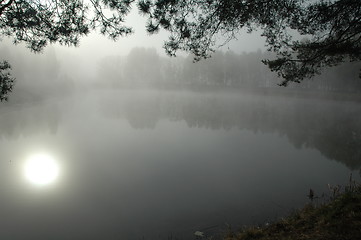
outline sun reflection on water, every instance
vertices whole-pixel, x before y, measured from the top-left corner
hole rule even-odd
[[[55,182],[59,175],[60,169],[59,164],[54,157],[48,154],[42,153],[38,153],[40,154],[35,154],[28,157],[25,163],[24,167],[24,171],[25,177],[30,183],[41,186],[48,185]]]

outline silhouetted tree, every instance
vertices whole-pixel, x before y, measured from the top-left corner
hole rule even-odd
[[[17,48],[8,48],[6,44],[0,47],[0,56],[9,60],[12,64],[12,68],[11,77],[16,78],[16,87],[11,94],[11,99],[13,103],[17,103],[31,101],[38,101],[48,97],[63,96],[71,93],[74,88],[74,80],[70,77],[66,76],[66,74],[60,67],[60,63],[53,47],[48,47],[44,53],[42,54],[33,55],[21,47]],[[8,97],[4,93],[2,97]]]
[[[6,61],[2,61],[1,63],[0,61],[0,101],[7,100],[8,94],[8,92],[11,92],[14,80],[14,78],[12,78],[9,71],[11,68],[10,64]]]
[[[155,33],[161,28],[170,32],[170,37],[164,46],[168,54],[173,55],[180,49],[193,53],[196,59],[204,58],[209,56],[216,44],[217,36],[221,36],[225,42],[235,38],[241,29],[246,29],[250,32],[255,29],[262,28],[269,50],[277,53],[277,59],[264,61],[272,71],[276,71],[285,80],[280,84],[285,86],[290,82],[299,82],[305,78],[311,77],[320,72],[324,67],[337,65],[344,61],[361,61],[361,0],[332,0],[328,1],[300,0],[196,0],[138,0],[138,7],[141,13],[148,16],[148,23],[146,27],[149,33]],[[131,28],[124,25],[124,18],[129,12],[132,4],[136,0],[51,0],[37,1],[15,0],[1,0],[0,5],[0,36],[6,36],[13,37],[15,43],[25,42],[30,49],[36,52],[40,51],[49,43],[56,42],[67,45],[77,45],[80,38],[97,28],[104,34],[115,40],[132,32]],[[13,82],[1,80],[4,91],[2,96],[11,90]],[[307,37],[304,41],[297,40],[292,36],[292,31]]]
[[[168,54],[175,55],[178,50],[185,50],[193,53],[196,60],[208,57],[216,44],[217,37],[221,35],[225,38],[224,43],[235,38],[238,32],[244,28],[251,32],[255,29],[259,28],[263,30],[269,50],[277,53],[277,58],[273,60],[265,60],[264,63],[268,65],[272,71],[276,71],[284,79],[280,85],[286,86],[290,82],[299,82],[305,78],[309,78],[320,72],[324,67],[337,65],[345,61],[361,61],[361,0],[353,0],[314,1],[308,0],[236,0],[232,1],[224,0],[211,1],[207,0],[194,1],[190,0],[143,0],[138,3],[139,10],[148,16],[147,31],[155,34],[161,27],[171,33],[170,37],[164,46]],[[306,40],[298,40],[293,37],[292,32],[307,36]]]
[[[0,2],[0,37],[5,36],[12,37],[14,43],[25,42],[30,49],[35,52],[39,52],[49,43],[53,43],[57,42],[66,45],[78,45],[80,37],[87,35],[92,30],[99,29],[102,34],[106,35],[115,40],[120,36],[124,36],[131,33],[132,29],[123,25],[125,15],[129,12],[131,3],[135,0],[91,0],[87,1],[77,0],[52,0],[38,1],[16,0],[4,0]],[[1,93],[1,100],[5,99],[9,91],[11,91],[13,83],[10,79],[8,72],[3,73],[4,70],[9,70],[10,66],[7,62],[3,62],[0,72],[3,74],[0,79]]]

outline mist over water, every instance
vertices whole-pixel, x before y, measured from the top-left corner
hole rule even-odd
[[[301,96],[294,97],[237,90],[197,91],[182,90],[100,89],[36,102],[2,105],[0,109],[0,151],[2,155],[0,164],[1,218],[4,225],[0,238],[7,239],[29,239],[164,239],[173,236],[191,240],[195,231],[211,228],[205,232],[216,234],[225,230],[229,225],[236,229],[244,224],[258,224],[276,219],[307,202],[307,193],[311,187],[318,194],[327,193],[327,184],[346,184],[350,173],[361,167],[360,159],[361,111],[358,102],[338,101],[327,99],[316,100]],[[36,151],[45,151],[54,155],[62,167],[62,175],[57,184],[43,189],[36,189],[24,180],[20,170],[26,156]]]
[[[354,74],[359,66],[353,63],[328,70],[317,78],[284,88],[278,86],[280,79],[259,62],[270,55],[262,51],[244,52],[215,52],[212,58],[194,64],[192,55],[168,59],[152,48],[128,48],[127,53],[115,52],[111,57],[97,49],[65,50],[57,46],[51,46],[40,55],[33,55],[19,45],[15,48],[3,43],[0,54],[12,64],[16,83],[8,102],[0,103],[0,239],[22,240],[55,239],[125,239],[129,240],[152,239],[194,239],[196,230],[217,237],[230,227],[234,230],[244,225],[261,224],[280,218],[308,202],[307,195],[311,187],[317,196],[330,193],[326,184],[347,184],[351,172],[358,181],[361,164],[361,127],[360,84]],[[28,180],[23,172],[28,160],[34,156],[48,156],[60,170],[55,182],[39,186]]]

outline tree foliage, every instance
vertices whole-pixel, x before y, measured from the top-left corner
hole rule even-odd
[[[276,59],[263,61],[273,71],[275,71],[284,79],[280,85],[286,86],[289,82],[299,82],[305,78],[309,78],[319,73],[323,68],[337,65],[345,61],[361,61],[361,0],[336,0],[324,1],[296,0],[236,0],[232,1],[222,0],[211,1],[207,0],[194,1],[190,0],[182,0],[178,1],[172,0],[145,0],[138,3],[139,8],[148,18],[147,28],[150,33],[157,32],[161,27],[171,33],[169,40],[165,43],[165,48],[168,54],[174,55],[179,49],[194,53],[196,60],[209,57],[217,43],[221,40],[225,43],[235,38],[241,29],[247,29],[249,33],[256,29],[262,29],[269,50],[278,54]]]
[[[25,42],[30,49],[36,52],[40,51],[49,43],[59,42],[60,44],[71,45],[77,45],[81,37],[87,34],[92,30],[99,28],[101,33],[105,34],[114,39],[131,33],[131,28],[124,26],[124,18],[130,10],[130,4],[134,1],[120,0],[91,0],[87,1],[77,0],[37,0],[33,1],[19,0],[2,0],[0,7],[0,35],[13,37],[15,43],[21,42]]]
[[[361,0],[232,0],[137,0],[137,6],[140,13],[146,16],[148,20],[146,28],[149,33],[157,33],[161,28],[169,32],[170,36],[164,47],[169,55],[175,55],[178,50],[182,50],[193,53],[196,60],[209,57],[216,47],[236,38],[241,30],[246,29],[250,32],[261,28],[270,51],[277,53],[277,59],[263,61],[272,71],[276,71],[284,80],[280,85],[286,86],[289,82],[299,82],[305,78],[312,77],[326,67],[333,66],[345,61],[361,61]],[[32,1],[22,0],[0,0],[0,35],[14,38],[14,43],[25,42],[30,49],[36,52],[40,51],[49,43],[58,43],[68,45],[77,45],[81,37],[96,29],[115,40],[132,32],[131,28],[124,25],[124,19],[136,1],[132,0],[36,0]],[[306,37],[301,40],[297,36],[302,36]]]
[[[102,34],[106,35],[115,40],[132,32],[131,28],[124,25],[124,18],[129,13],[131,4],[135,0],[91,0],[87,1],[77,0],[36,0],[32,1],[22,0],[0,0],[0,37],[4,36],[12,38],[14,43],[25,42],[28,48],[35,52],[40,52],[47,44],[56,42],[65,45],[70,45],[77,46],[81,37],[86,36],[91,30],[99,29]],[[0,79],[1,85],[1,100],[6,99],[5,95],[12,89],[13,82],[3,77]],[[11,67],[6,61],[5,69],[1,68],[0,72]]]
[[[8,96],[8,93],[11,92],[13,86],[14,80],[14,78],[12,78],[9,71],[11,68],[10,64],[6,61],[2,61],[1,63],[0,61],[0,101],[7,100]]]

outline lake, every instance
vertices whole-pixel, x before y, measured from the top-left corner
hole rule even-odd
[[[358,171],[361,166],[361,105],[357,102],[284,96],[240,93],[236,91],[214,91],[98,90],[34,103],[16,104],[4,104],[0,106],[0,220],[1,224],[0,239],[60,239],[194,239],[194,231],[201,231],[209,235],[221,234],[229,228],[236,230],[243,225],[266,224],[287,214],[309,202],[307,196],[311,187],[320,198],[323,193],[330,195],[327,185],[347,184],[350,174],[359,179]],[[23,167],[27,156],[43,151],[53,156],[59,163],[60,173],[56,182],[46,187],[34,186],[24,179]]]

